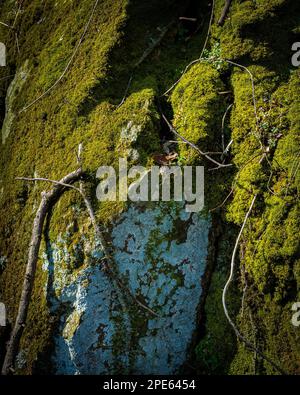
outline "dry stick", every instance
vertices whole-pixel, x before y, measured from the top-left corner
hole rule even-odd
[[[94,228],[96,236],[100,242],[101,247],[104,254],[104,258],[108,264],[105,269],[109,273],[111,277],[117,284],[119,288],[130,296],[135,302],[137,304],[145,310],[149,312],[156,317],[160,316],[147,306],[138,300],[122,282],[118,277],[113,271],[114,266],[114,262],[109,253],[109,249],[107,245],[106,241],[100,228],[97,222],[95,214],[91,203],[87,196],[84,192],[83,186],[81,184],[81,189],[77,188],[78,192],[82,195],[83,198]]]
[[[16,22],[20,12],[21,12],[22,4],[23,6],[23,1],[20,1],[20,3],[17,11],[15,17],[12,27],[14,29]]]
[[[230,197],[233,194],[235,186],[237,182],[238,177],[241,171],[250,163],[256,158],[259,156],[260,156],[260,154],[256,154],[240,167],[238,172],[236,176],[234,178],[231,189],[229,193],[221,204],[214,208],[209,210],[211,212],[212,212],[222,207],[223,207],[226,202]]]
[[[256,96],[254,79],[253,75],[248,68],[242,65],[235,62],[229,60],[225,60],[226,62],[230,64],[241,68],[246,71],[249,75],[251,80],[252,90],[252,96],[254,111],[255,116],[256,120],[256,126],[258,130],[258,128],[259,122],[257,113],[257,109]],[[216,207],[212,209],[210,209],[210,212],[214,211],[217,209],[222,207],[233,193],[234,191],[234,187],[237,180],[238,176],[243,168],[254,159],[259,155],[255,155],[240,168],[236,177],[235,177],[233,185],[231,190],[222,203]],[[233,141],[232,139],[226,148],[226,151],[228,147],[229,148]],[[262,144],[260,140],[259,141],[262,149]]]
[[[42,199],[34,220],[28,258],[21,296],[16,321],[11,335],[2,369],[2,374],[7,375],[12,371],[14,362],[18,349],[20,341],[24,328],[33,287],[35,277],[36,269],[44,222],[51,203],[60,196],[66,186],[70,187],[70,184],[75,182],[84,174],[80,168],[64,177],[50,192],[42,192]]]
[[[63,72],[53,85],[51,86],[43,93],[37,98],[27,105],[20,110],[19,113],[20,114],[28,109],[35,104],[44,97],[58,85],[65,75],[69,69],[81,45],[85,36],[90,25],[96,8],[98,4],[99,0],[96,0],[87,24],[86,24],[82,35],[79,41],[76,46],[72,55]]]
[[[183,17],[179,17],[179,20],[189,21],[193,22],[197,22],[197,18]]]
[[[44,222],[51,203],[60,196],[64,188],[70,188],[80,193],[83,198],[95,231],[96,237],[100,242],[101,247],[108,265],[105,269],[117,283],[121,290],[125,290],[134,301],[141,307],[149,312],[158,318],[158,314],[138,300],[122,283],[115,275],[112,270],[113,266],[113,262],[108,251],[108,247],[98,224],[90,201],[82,189],[76,187],[70,184],[81,179],[84,174],[81,168],[76,171],[66,176],[60,181],[51,180],[46,178],[39,177],[35,178],[21,177],[16,178],[17,180],[30,181],[43,181],[55,184],[55,187],[48,193],[42,192],[42,199],[34,221],[28,259],[18,313],[15,324],[8,346],[1,374],[6,375],[13,370],[13,366],[25,324],[33,286],[35,275]]]
[[[161,96],[164,96],[171,92],[178,84],[189,69],[193,64],[200,62],[203,56],[204,51],[206,48],[208,41],[210,33],[213,20],[215,4],[215,0],[213,0],[212,5],[211,14],[208,29],[204,45],[203,46],[201,53],[198,59],[195,60],[188,64],[182,73],[182,74],[178,80]]]
[[[232,0],[226,0],[226,3],[222,11],[221,17],[220,18],[217,24],[219,25],[217,26],[223,26],[228,13],[232,2]]]
[[[123,105],[127,97],[128,92],[131,85],[131,84],[133,77],[134,73],[133,75],[133,72],[129,79],[124,95],[121,101],[117,107],[117,109]]]
[[[225,122],[227,115],[231,108],[232,108],[233,104],[230,104],[226,110],[223,116],[222,121],[222,143],[223,155],[226,151],[225,150],[225,141],[224,132],[225,126]]]
[[[188,145],[190,144],[184,141],[172,140],[168,140],[169,143],[178,144],[188,144]],[[205,152],[204,155],[221,155],[224,153],[222,152],[212,152],[208,151],[210,152]]]
[[[241,228],[236,241],[231,260],[231,268],[229,277],[227,281],[223,290],[222,297],[222,301],[224,312],[229,323],[232,327],[237,337],[249,348],[272,365],[274,368],[282,374],[285,375],[287,374],[283,369],[276,364],[263,353],[258,349],[248,340],[240,333],[235,324],[232,320],[228,312],[226,301],[227,292],[230,285],[233,279],[235,266],[235,259],[241,237],[242,235],[248,219],[251,213],[256,200],[258,195],[256,193],[252,199],[248,212],[245,217]]]
[[[90,217],[95,231],[96,237],[100,243],[102,250],[104,254],[104,258],[107,262],[108,265],[105,268],[112,280],[116,281],[119,288],[130,296],[136,304],[138,304],[140,307],[149,312],[154,316],[158,317],[159,315],[150,308],[138,300],[122,282],[114,272],[113,270],[114,266],[114,262],[109,253],[109,249],[107,245],[106,241],[100,228],[97,222],[95,214],[90,201],[87,197],[82,188],[78,190],[83,198]]]
[[[171,132],[172,132],[183,141],[189,145],[194,149],[202,156],[203,156],[216,165],[220,168],[229,167],[233,165],[231,164],[223,164],[218,162],[212,158],[204,152],[200,150],[197,146],[186,139],[178,133],[165,116],[163,113],[162,116],[164,120],[168,126]]]
[[[101,230],[97,222],[95,214],[91,203],[84,191],[82,184],[81,183],[81,188],[74,187],[76,186],[66,184],[61,181],[57,181],[39,177],[38,178],[18,177],[17,180],[30,181],[43,181],[53,183],[61,186],[70,188],[78,192],[82,196],[95,231],[96,239],[98,241],[100,241],[101,248],[104,254],[104,258],[101,260],[106,260],[108,264],[105,269],[110,275],[117,283],[121,290],[126,291],[133,300],[141,307],[156,317],[160,316],[150,308],[138,300],[113,272],[114,263],[109,252],[108,246]]]
[[[234,140],[232,138],[226,147],[223,153],[223,154],[227,154]]]

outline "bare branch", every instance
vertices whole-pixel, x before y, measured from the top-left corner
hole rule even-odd
[[[124,95],[121,101],[117,107],[117,108],[121,107],[124,103],[127,97],[128,92],[130,88],[133,78],[133,74],[134,76],[133,72],[129,79],[128,83],[126,87]]]
[[[73,189],[81,193],[80,189],[72,185],[64,183],[65,182],[53,180],[47,178],[37,177],[33,178],[25,177],[16,177],[16,180],[27,181],[35,182],[36,181],[42,181],[52,183],[56,185],[57,185]]]
[[[13,371],[14,362],[17,354],[22,334],[24,329],[33,288],[44,223],[47,214],[53,202],[63,193],[65,188],[74,190],[80,193],[84,201],[95,232],[96,241],[100,243],[100,246],[104,256],[102,260],[108,264],[104,266],[105,271],[121,290],[126,292],[136,304],[153,315],[158,316],[154,311],[137,299],[121,281],[115,273],[113,268],[115,263],[111,257],[107,243],[99,226],[91,203],[84,190],[83,183],[79,189],[72,184],[77,181],[81,181],[84,174],[81,168],[77,170],[67,175],[59,181],[52,180],[40,177],[33,178],[25,177],[18,177],[17,180],[28,181],[32,182],[41,181],[48,182],[54,184],[53,189],[49,192],[42,192],[42,199],[34,220],[28,258],[19,307],[17,316],[7,349],[2,369],[2,374],[7,375]],[[80,160],[80,151],[77,158]]]
[[[168,126],[170,130],[171,131],[178,137],[183,141],[189,145],[194,149],[202,156],[203,156],[211,162],[218,166],[218,168],[230,167],[233,164],[223,164],[218,162],[212,158],[207,154],[199,149],[196,145],[192,143],[179,134],[171,124],[165,116],[163,113],[162,116],[164,120]]]
[[[19,2],[19,6],[15,16],[15,18],[12,26],[13,30],[16,24],[16,22],[21,11],[22,6],[23,4],[23,0]]]
[[[11,29],[12,29],[12,26],[9,25],[1,21],[0,20],[0,24]]]
[[[256,154],[247,161],[239,168],[238,172],[234,178],[233,182],[232,183],[231,189],[229,193],[221,204],[214,208],[209,210],[211,213],[219,208],[223,207],[226,202],[230,197],[233,193],[235,189],[236,184],[239,176],[242,170],[255,159],[261,155],[260,153],[258,154]],[[260,160],[264,157],[263,155]]]
[[[183,17],[179,17],[179,20],[181,20],[193,22],[197,22],[197,18]]]
[[[0,81],[8,79],[14,77],[14,75],[7,75],[9,76],[2,77],[1,76]]]
[[[259,123],[257,112],[257,106],[256,99],[255,86],[254,79],[253,75],[247,67],[232,61],[227,59],[225,59],[223,60],[229,64],[236,66],[243,69],[244,70],[249,74],[251,80],[252,90],[252,97],[254,109],[254,112],[256,120],[257,128]]]

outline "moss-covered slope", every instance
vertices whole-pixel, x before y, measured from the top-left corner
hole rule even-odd
[[[37,176],[59,179],[77,166],[75,152],[80,142],[84,145],[83,164],[90,176],[90,196],[95,197],[95,173],[100,165],[117,165],[119,156],[127,157],[129,162],[151,166],[165,139],[174,139],[161,118],[161,110],[172,120],[179,133],[206,152],[221,152],[231,142],[228,153],[212,157],[234,166],[211,171],[214,165],[185,144],[178,144],[179,164],[205,164],[206,172],[206,211],[220,207],[212,212],[213,217],[207,269],[202,281],[204,288],[198,313],[198,336],[193,337],[190,364],[201,373],[275,374],[273,368],[236,341],[223,313],[221,295],[229,270],[231,254],[238,228],[242,223],[255,193],[258,197],[242,238],[235,282],[230,293],[229,308],[241,332],[252,342],[289,373],[300,373],[299,329],[291,325],[291,305],[299,299],[299,126],[299,71],[291,66],[291,46],[299,37],[300,11],[298,2],[290,0],[248,1],[233,0],[224,27],[217,27],[217,20],[225,3],[221,0],[215,0],[213,25],[203,60],[192,66],[168,96],[161,96],[180,76],[186,65],[199,57],[205,41],[211,10],[207,1],[148,0],[54,1],[23,1],[19,13],[13,1],[1,0],[0,20],[12,25],[17,14],[14,31],[0,24],[0,39],[8,48],[8,66],[0,69],[0,120],[2,127],[0,205],[1,298],[9,305],[9,319],[13,323],[18,304],[33,219],[42,191],[48,184],[29,185],[14,181],[17,176]],[[20,364],[22,373],[49,371],[53,368],[53,338],[57,332],[59,316],[67,312],[52,313],[46,296],[47,272],[42,270],[43,258],[41,254],[29,315],[21,346],[26,352],[26,364]],[[44,253],[50,241],[57,242],[62,234],[72,234],[67,243],[70,269],[75,277],[88,264],[82,253],[82,233],[91,241],[93,234],[82,203],[74,192],[67,192],[55,207],[43,243]],[[92,198],[98,221],[107,226],[109,236],[112,222],[127,208],[123,203],[100,203]],[[74,335],[73,326],[80,326],[81,318],[72,313],[65,337]],[[173,228],[172,238],[182,240],[186,234]],[[197,18],[197,23],[179,21],[180,16]],[[255,85],[255,107],[250,75]],[[233,186],[233,194],[220,206]],[[87,24],[96,3],[91,22]]]

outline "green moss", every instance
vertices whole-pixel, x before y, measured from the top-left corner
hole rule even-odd
[[[19,72],[27,59],[29,76],[14,99],[13,106],[14,117],[5,145],[1,146],[0,164],[3,190],[0,207],[1,225],[1,236],[0,249],[8,254],[9,260],[0,280],[4,300],[9,302],[9,318],[13,322],[17,309],[33,219],[40,200],[40,192],[51,187],[46,183],[31,184],[27,186],[15,181],[16,176],[45,176],[52,179],[59,179],[77,167],[75,152],[80,142],[84,145],[83,160],[84,167],[91,176],[89,189],[99,222],[108,225],[112,219],[127,207],[122,203],[99,203],[95,197],[96,180],[95,175],[97,168],[102,165],[112,165],[117,167],[118,156],[129,156],[131,164],[135,162],[131,152],[138,153],[140,163],[146,166],[152,163],[152,153],[160,151],[160,124],[155,99],[159,92],[165,90],[179,74],[184,65],[194,57],[204,39],[205,27],[189,42],[183,37],[178,40],[179,28],[176,23],[170,29],[163,43],[163,51],[159,45],[135,71],[124,105],[117,108],[123,97],[134,65],[160,33],[186,6],[185,1],[148,1],[106,0],[99,3],[90,26],[74,59],[61,81],[43,98],[25,111],[20,111],[51,87],[63,73],[81,36],[92,9],[93,2],[68,1],[64,2],[50,1],[45,4],[36,0],[23,2],[23,7],[16,24],[19,39],[20,55],[15,52],[15,37],[7,28],[0,26],[0,40],[6,43],[8,50],[8,68],[0,71],[0,78],[10,73]],[[48,324],[56,318],[50,315],[43,289],[46,280],[41,268],[40,260],[26,329],[22,341],[22,349],[26,350],[27,362],[25,372],[30,373],[36,368],[35,361],[42,355],[46,365],[54,324]],[[93,232],[88,220],[83,203],[76,192],[68,191],[60,200],[53,211],[49,228],[50,241],[67,232],[67,224],[77,221],[81,232],[72,232],[67,249],[75,256],[73,261],[64,263],[67,269],[75,275],[86,256],[81,256],[80,243],[81,234],[92,240]],[[1,3],[0,19],[9,23],[13,22],[12,4],[9,0]],[[126,141],[121,138],[122,131],[131,122],[139,131],[136,141]],[[0,104],[2,108],[10,79],[0,81]],[[0,123],[5,114],[1,108]]]
[[[299,348],[296,342],[299,337],[291,323],[291,303],[299,299],[299,292],[299,231],[299,173],[296,169],[299,156],[299,130],[300,124],[299,109],[299,70],[290,71],[290,40],[299,25],[300,7],[291,1],[274,1],[267,2],[233,2],[223,29],[213,24],[211,46],[220,41],[221,57],[232,59],[247,67],[253,76],[255,88],[256,114],[253,103],[253,93],[249,74],[240,68],[230,66],[230,73],[227,77],[233,91],[234,101],[230,122],[231,136],[233,143],[231,148],[232,160],[236,167],[232,199],[226,203],[226,220],[242,225],[254,194],[259,194],[241,240],[240,268],[246,269],[247,285],[242,309],[234,318],[242,334],[289,373],[299,372]],[[216,323],[210,310],[214,300],[210,292],[206,305],[207,313],[206,332],[197,349],[201,367],[206,364],[206,371],[221,371],[219,355],[210,351],[216,349],[222,329]],[[224,370],[232,374],[276,374],[276,370],[268,363],[258,358],[240,343],[229,369],[227,362],[233,355],[228,351]],[[221,288],[215,272],[212,278],[211,292],[217,295],[214,285]],[[216,1],[216,14],[220,15],[224,2]],[[245,281],[242,275],[239,284],[241,290],[245,290]]]
[[[175,89],[172,98],[172,105],[174,112],[174,125],[179,133],[186,139],[195,144],[200,144],[201,149],[204,151],[211,146],[212,142],[221,144],[221,137],[219,132],[221,124],[222,116],[225,110],[225,104],[219,92],[224,91],[224,86],[220,78],[219,72],[212,66],[208,64],[199,64],[194,66],[182,79]],[[180,144],[180,154],[188,158],[195,155],[199,156],[189,145]]]
[[[16,53],[14,34],[6,27],[0,26],[0,40],[6,43],[9,50],[7,69],[1,68],[0,77],[20,72],[27,61],[29,76],[13,98],[11,119],[6,118],[10,132],[1,148],[0,165],[2,175],[0,210],[1,223],[0,252],[5,251],[8,261],[0,281],[3,298],[9,302],[9,317],[12,322],[16,314],[22,281],[33,219],[40,200],[40,192],[51,187],[45,183],[25,186],[14,177],[38,175],[58,179],[78,166],[74,153],[80,142],[84,147],[84,168],[91,174],[90,193],[95,196],[96,181],[93,176],[100,165],[117,165],[118,156],[128,156],[133,164],[137,153],[141,164],[146,166],[152,163],[152,154],[161,150],[160,137],[161,126],[156,100],[180,75],[187,64],[198,57],[206,36],[207,16],[199,4],[197,18],[206,20],[199,34],[188,41],[183,28],[175,23],[169,29],[164,40],[136,70],[134,66],[164,28],[186,9],[185,1],[151,1],[103,0],[96,10],[93,21],[71,66],[61,82],[43,99],[26,111],[18,112],[52,86],[64,70],[82,33],[91,11],[92,2],[67,1],[63,2],[51,1],[45,3],[35,0],[24,2],[24,9],[16,24],[21,54]],[[225,129],[225,142],[233,140],[231,161],[236,165],[232,170],[218,170],[206,181],[206,210],[220,204],[230,190],[232,179],[236,178],[234,194],[224,207],[227,220],[241,226],[254,192],[259,196],[242,242],[244,263],[249,275],[249,295],[246,299],[244,314],[236,317],[243,332],[253,341],[257,340],[249,319],[250,312],[263,340],[259,344],[274,359],[279,360],[289,372],[299,372],[299,339],[290,323],[290,304],[299,298],[299,244],[297,238],[299,231],[299,208],[296,201],[299,196],[299,173],[296,168],[299,157],[299,70],[290,71],[290,45],[299,29],[299,2],[288,0],[234,1],[224,27],[213,26],[208,54],[217,48],[222,57],[237,61],[248,67],[254,77],[257,106],[257,120],[254,113],[251,82],[248,74],[237,67],[206,62],[193,66],[175,89],[170,101],[174,115],[174,123],[178,132],[205,151],[218,151],[222,149],[221,123],[227,106],[234,102],[230,122]],[[219,325],[215,318],[215,309],[221,317],[220,291],[227,273],[215,271],[206,308],[206,334],[198,348],[201,369],[210,372],[228,371],[235,347],[231,337],[223,345],[222,340],[228,330],[224,316]],[[55,317],[51,316],[43,290],[46,279],[40,268],[40,259],[28,320],[21,346],[27,356],[26,374],[33,371],[36,359],[50,347]],[[66,192],[52,213],[49,235],[51,241],[67,231],[67,225],[77,220],[80,231],[71,232],[68,247],[71,254],[80,244],[81,233],[92,240],[93,234],[83,204],[75,192]],[[231,367],[231,373],[274,372],[267,363],[253,364],[253,355],[240,344]],[[121,203],[100,203],[93,198],[98,220],[106,225],[127,206]],[[200,163],[208,167],[209,163],[184,144],[180,144],[178,151],[187,164]],[[2,1],[0,19],[9,23],[13,22],[12,1]],[[0,81],[0,122],[4,119],[4,101],[10,79]],[[76,259],[66,266],[75,275],[85,257],[77,254]],[[130,125],[136,126],[136,140],[122,139],[122,133]],[[124,104],[117,108],[123,97],[131,74],[133,78]],[[261,144],[268,150],[268,161],[258,163],[262,153]],[[220,15],[224,0],[217,0],[215,15]],[[220,95],[219,92],[231,89],[232,96]],[[132,326],[142,333],[138,320]],[[240,288],[245,287],[241,279]]]
[[[270,69],[275,69],[280,72],[286,73],[286,68],[290,67],[290,42],[296,41],[296,30],[299,25],[299,4],[291,0],[286,0],[252,1],[249,0],[245,1],[234,1],[231,7],[225,26],[221,28],[213,25],[213,37],[221,41],[221,47],[222,57],[233,60],[241,60],[257,64],[267,64]],[[220,15],[224,4],[223,0],[216,0],[216,15]]]

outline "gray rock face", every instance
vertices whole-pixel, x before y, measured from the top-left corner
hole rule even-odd
[[[158,317],[138,307],[133,300],[129,302],[103,271],[97,258],[101,257],[99,250],[93,246],[86,236],[82,234],[82,242],[78,248],[78,257],[82,256],[79,250],[85,251],[85,264],[76,271],[69,270],[65,260],[68,255],[66,248],[66,237],[62,237],[51,246],[44,258],[44,270],[48,271],[47,296],[53,311],[60,314],[60,322],[55,341],[53,360],[57,374],[97,374],[122,372],[142,374],[169,374],[177,372],[187,358],[188,348],[197,325],[197,311],[201,294],[201,278],[205,270],[207,254],[210,219],[204,215],[187,213],[181,204],[165,204],[161,203],[150,207],[131,206],[114,225],[111,234],[115,261],[120,277],[133,294],[154,311]]]

